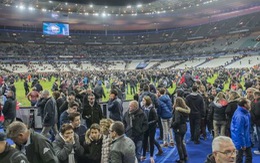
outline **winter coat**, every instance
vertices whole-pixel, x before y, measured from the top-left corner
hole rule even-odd
[[[134,163],[136,162],[135,151],[135,145],[133,141],[129,138],[124,135],[123,135],[113,140],[113,141],[111,145],[110,157],[109,158],[109,163]]]
[[[237,150],[239,150],[243,147],[249,147],[251,146],[250,129],[250,112],[245,109],[239,106],[238,107],[234,114],[232,118],[231,125],[231,137],[234,144]]]
[[[177,133],[179,132],[182,133],[186,133],[187,129],[187,124],[186,124],[188,117],[188,116],[190,112],[190,108],[186,108],[176,107],[174,113],[174,117],[173,122],[171,126],[176,134]]]
[[[29,162],[24,154],[18,150],[12,147],[7,143],[6,142],[5,150],[1,153],[0,154],[0,159],[2,163],[29,163]]]
[[[158,116],[162,118],[163,119],[168,119],[172,118],[172,103],[170,97],[167,95],[163,95],[158,98],[159,100],[159,109],[158,107],[157,112]]]
[[[59,134],[57,134],[53,143],[54,150],[57,156],[60,161],[60,162],[65,163],[70,163],[69,160],[69,155],[74,155],[75,162],[77,162],[77,158],[83,154],[84,150],[82,146],[81,146],[79,142],[79,138],[77,134],[74,134],[74,138],[75,142],[74,144],[72,143],[66,143],[62,137],[60,132]]]
[[[190,93],[186,98],[186,103],[191,110],[190,115],[190,116],[199,118],[202,117],[202,118],[206,116],[206,112],[204,106],[204,102],[203,98],[200,94],[193,92],[194,93]]]
[[[138,109],[131,113],[128,111],[124,114],[123,123],[124,123],[126,135],[133,140],[137,141],[142,140],[145,132],[148,128],[148,122],[147,118],[145,114],[141,109]]]
[[[226,121],[226,116],[225,112],[227,104],[227,101],[225,100],[221,100],[223,101],[213,102],[213,104],[209,106],[212,108],[210,109],[211,113],[208,114],[211,114],[213,115],[213,120],[218,121]]]

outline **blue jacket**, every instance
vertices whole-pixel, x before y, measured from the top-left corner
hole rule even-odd
[[[167,95],[163,95],[159,97],[159,108],[157,109],[157,113],[159,116],[160,117],[163,119],[168,119],[172,118],[172,103],[170,97]]]
[[[251,146],[250,131],[250,115],[249,111],[248,111],[243,108],[239,106],[238,107],[234,114],[232,118],[231,125],[231,137],[235,146],[237,150],[239,150],[243,147],[249,147]]]

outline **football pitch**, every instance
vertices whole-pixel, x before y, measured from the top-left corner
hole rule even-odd
[[[20,104],[21,107],[28,107],[30,106],[30,102],[29,101],[26,97],[24,88],[23,83],[24,85],[24,81],[20,80],[17,82],[15,82],[16,92],[16,96],[17,100]],[[52,79],[49,83],[49,81],[40,80],[40,84],[42,85],[44,91],[45,90],[49,90],[51,93],[52,84],[54,83],[55,79],[56,78],[52,78]],[[106,98],[103,98],[102,101],[104,102],[108,101],[109,97],[109,93],[106,90],[105,86],[103,86],[104,90],[105,90]],[[215,83],[214,82],[218,75],[216,73],[212,78],[208,78],[208,80],[207,81],[211,83]],[[168,88],[168,91],[172,94],[176,87],[176,83],[173,83],[173,87],[172,88]],[[130,100],[133,99],[133,95],[129,94],[126,95],[126,100]],[[229,83],[228,83],[226,84],[225,85],[224,90],[228,88]],[[29,83],[29,86],[31,86],[31,82]],[[31,92],[31,87],[30,90]]]

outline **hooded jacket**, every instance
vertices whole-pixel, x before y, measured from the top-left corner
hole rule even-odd
[[[188,118],[188,116],[190,113],[190,108],[188,108],[176,107],[174,113],[174,119],[171,127],[173,128],[175,133],[179,132],[184,133],[186,132],[187,128],[186,122]]]
[[[222,100],[218,101],[214,101],[212,105],[209,107],[213,107],[209,110],[213,113],[209,113],[213,115],[213,120],[218,121],[224,121],[226,120],[226,116],[225,111],[226,111],[227,101],[225,100]]]
[[[200,94],[193,92],[189,94],[186,98],[186,103],[191,110],[190,115],[191,116],[201,117],[205,117],[206,113],[204,106],[204,102],[203,98]]]

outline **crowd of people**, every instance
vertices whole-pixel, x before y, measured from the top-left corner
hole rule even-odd
[[[140,70],[126,72],[118,71],[75,73],[15,74],[8,74],[0,76],[1,92],[1,112],[4,118],[3,126],[5,133],[0,133],[0,150],[0,157],[1,163],[8,155],[3,153],[13,152],[15,157],[11,157],[11,159],[34,163],[49,162],[76,163],[91,162],[132,163],[139,162],[149,159],[150,163],[154,163],[154,146],[159,150],[156,154],[159,158],[164,152],[164,148],[176,147],[179,155],[177,162],[183,163],[190,159],[186,147],[184,138],[189,124],[191,135],[190,139],[196,145],[201,143],[201,139],[208,139],[207,132],[215,138],[213,142],[213,153],[205,160],[210,163],[214,162],[221,163],[224,159],[238,163],[242,162],[244,153],[248,162],[252,162],[251,146],[255,146],[259,149],[253,152],[260,155],[260,146],[255,139],[255,132],[260,139],[259,125],[260,113],[260,86],[259,69],[250,69],[218,69],[160,70],[156,71],[146,70]],[[33,107],[37,107],[42,123],[42,130],[38,133],[32,127],[16,120],[16,89],[13,82],[24,79],[24,89],[27,97]],[[54,77],[58,79],[52,84],[51,93],[40,85],[41,79],[50,80]],[[109,99],[107,104],[108,118],[103,113],[100,103],[105,95],[105,91],[109,92]],[[129,102],[128,109],[123,108],[126,94],[132,94],[134,99]],[[17,150],[13,150],[6,142],[6,136],[15,142]],[[212,85],[206,80],[211,76],[218,72],[218,76]],[[169,93],[168,88],[172,87],[174,81],[178,84],[173,94]],[[224,85],[230,83],[228,89],[224,90]],[[158,127],[159,134],[157,139],[155,134]],[[149,158],[146,158],[146,151],[149,151]],[[220,146],[228,146],[226,150]],[[107,83],[104,90],[103,84]],[[245,82],[243,86],[241,81]]]
[[[16,63],[18,58],[26,56],[28,61],[35,60],[35,61],[44,60],[50,60],[50,61],[54,58],[61,60],[64,59],[80,59],[93,60],[102,58],[111,59],[113,58],[125,60],[130,59],[136,59],[137,57],[155,59],[162,58],[162,56],[166,57],[171,58],[171,56],[183,58],[192,57],[202,56],[215,54],[238,53],[236,52],[244,53],[252,51],[259,51],[259,47],[256,40],[253,40],[253,38],[258,36],[258,34],[250,34],[241,34],[226,36],[222,36],[215,38],[207,38],[199,40],[174,42],[160,43],[145,44],[131,45],[126,44],[118,45],[87,45],[78,43],[78,44],[43,44],[37,43],[33,44],[29,43],[1,43],[0,54],[4,54],[3,60],[10,60],[14,59]],[[239,49],[229,48],[227,47],[234,44],[238,41],[245,38],[252,39],[252,43],[252,44]],[[21,59],[26,61],[26,58]]]

